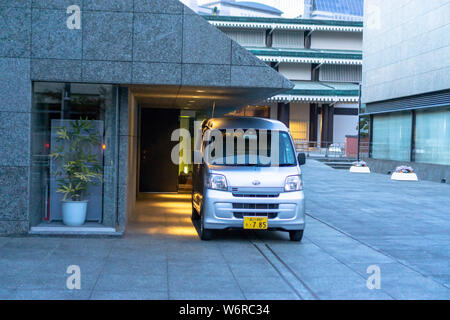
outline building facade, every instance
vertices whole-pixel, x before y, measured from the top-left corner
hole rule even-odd
[[[153,191],[157,192],[176,191],[184,185],[190,169],[183,164],[173,164],[170,160],[170,151],[174,143],[170,138],[171,131],[180,128],[191,129],[195,120],[202,120],[215,111],[215,115],[222,115],[293,88],[293,84],[177,0],[91,1],[73,0],[68,9],[66,1],[42,0],[13,0],[0,3],[0,234],[92,233],[109,234],[121,234],[126,228],[128,215],[132,212],[136,198],[140,192]],[[87,227],[67,230],[61,223],[61,194],[57,192],[59,178],[56,173],[60,167],[53,154],[64,153],[73,146],[65,144],[65,130],[74,134],[88,136],[89,147],[83,153],[88,151],[101,173],[101,182],[91,186],[85,196],[88,201]]]
[[[260,17],[280,17],[284,13],[277,8],[255,1],[246,1],[226,0],[222,0],[214,1],[206,0],[197,2],[197,4],[191,3],[194,7],[190,6],[192,8],[197,8],[197,12],[200,14],[209,14],[229,16],[237,16]]]
[[[362,136],[370,138],[370,148],[367,155],[373,170],[385,173],[394,170],[396,166],[407,164],[413,167],[420,178],[450,183],[450,26],[448,18],[450,14],[450,1],[439,1],[425,2],[417,0],[409,1],[389,1],[367,0],[365,11],[363,78],[362,99],[364,103],[362,110],[363,117]]]
[[[305,146],[325,148],[334,143],[345,145],[347,137],[356,137],[358,132],[359,85],[362,77],[362,22],[320,20],[259,18],[241,17],[205,16],[206,19],[259,58],[293,82],[296,86],[291,90],[268,99],[265,104],[269,110],[266,114],[282,121],[289,126],[299,149]]]

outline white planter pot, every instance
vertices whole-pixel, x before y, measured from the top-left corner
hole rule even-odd
[[[410,173],[394,172],[391,177],[392,180],[403,181],[418,181],[418,177],[417,176],[415,173]]]
[[[362,167],[356,166],[352,166],[349,171],[353,173],[371,173],[370,168],[368,167]]]
[[[62,201],[62,209],[63,223],[68,226],[80,226],[84,224],[86,219],[87,205],[89,201]]]

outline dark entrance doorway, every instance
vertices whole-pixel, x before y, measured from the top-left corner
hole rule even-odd
[[[171,133],[179,127],[179,120],[180,110],[176,109],[165,109],[141,108],[140,159],[140,177],[139,182],[140,192],[177,192],[178,166],[172,162],[171,157],[172,150],[178,142],[176,141],[171,141]]]

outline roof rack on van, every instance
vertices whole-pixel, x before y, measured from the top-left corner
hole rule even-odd
[[[202,124],[202,128],[206,127],[209,129],[262,129],[269,130],[288,131],[289,129],[281,122],[276,120],[264,118],[254,117],[222,117],[206,119]]]

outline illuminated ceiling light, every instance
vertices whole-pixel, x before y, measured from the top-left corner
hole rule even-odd
[[[203,93],[206,91],[202,90],[196,90],[197,93]]]

